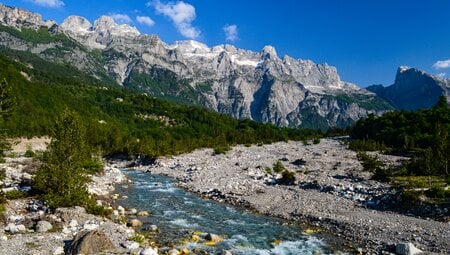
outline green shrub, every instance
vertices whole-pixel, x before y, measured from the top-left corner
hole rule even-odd
[[[296,179],[295,176],[295,172],[287,171],[289,170],[284,170],[282,173],[282,177],[279,184],[290,185],[294,184]]]
[[[276,161],[273,165],[273,171],[276,173],[281,173],[287,169],[284,166],[280,161]]]
[[[313,144],[319,144],[320,142],[320,138],[314,138],[313,140]]]
[[[87,212],[91,214],[105,217],[111,215],[113,211],[114,210],[106,208],[102,205],[98,205],[93,201],[87,205],[86,208]]]
[[[36,156],[36,154],[33,150],[29,149],[28,148],[24,154],[24,157],[28,157],[31,158]]]
[[[227,145],[228,146],[218,146],[214,148],[214,155],[224,154],[228,151],[231,150],[231,147]]]
[[[5,198],[9,200],[12,200],[24,198],[28,196],[28,193],[26,192],[21,191],[17,190],[13,190],[5,193]]]
[[[445,198],[449,195],[448,194],[443,186],[433,185],[426,193],[427,196],[431,198]]]

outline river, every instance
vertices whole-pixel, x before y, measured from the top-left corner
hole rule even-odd
[[[205,245],[201,243],[190,242],[177,248],[200,249],[219,255],[222,250],[227,250],[237,255],[288,255],[311,254],[334,254],[334,248],[329,246],[321,235],[314,233],[307,234],[302,227],[275,218],[263,216],[240,209],[228,206],[211,200],[203,199],[176,186],[174,180],[168,177],[155,175],[138,171],[130,171],[126,170],[125,173],[131,181],[130,185],[117,187],[118,193],[128,197],[117,202],[127,208],[135,208],[149,211],[152,215],[148,217],[138,217],[145,225],[156,224],[160,230],[160,237],[163,242],[181,243],[182,239],[189,239],[193,232],[210,233],[219,235],[225,239],[214,246]]]

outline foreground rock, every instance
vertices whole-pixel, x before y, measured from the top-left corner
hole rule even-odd
[[[97,254],[101,252],[111,251],[115,248],[111,241],[104,232],[96,230],[92,231],[83,231],[78,233],[73,240],[68,250],[68,254],[72,255],[83,254]]]
[[[216,200],[253,209],[261,213],[320,226],[330,232],[347,239],[363,252],[378,253],[382,251],[395,251],[395,243],[414,242],[420,250],[447,254],[450,249],[450,227],[448,223],[414,217],[389,211],[385,205],[390,201],[395,201],[396,191],[386,184],[371,180],[371,174],[363,171],[355,152],[347,150],[345,145],[341,144],[339,140],[323,139],[318,145],[304,145],[298,142],[278,143],[260,146],[237,146],[225,154],[215,156],[210,149],[198,150],[188,154],[159,159],[153,166],[140,168],[143,170],[175,177],[181,186],[188,190]],[[275,175],[264,170],[272,165],[278,160],[290,171],[295,172],[296,181],[294,185],[279,185],[274,182]],[[381,159],[388,164],[396,164],[401,158],[380,155]]]

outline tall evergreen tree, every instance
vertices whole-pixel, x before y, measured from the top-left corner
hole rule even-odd
[[[85,138],[85,129],[77,115],[69,110],[65,110],[57,121],[52,134],[52,139],[48,149],[44,154],[43,161],[43,166],[38,170],[33,183],[33,188],[41,194],[43,199],[46,200],[50,207],[54,208],[59,207],[66,207],[78,205],[85,205],[89,200],[87,185],[89,178],[87,166],[92,165],[92,159]]]

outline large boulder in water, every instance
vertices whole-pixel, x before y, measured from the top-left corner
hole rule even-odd
[[[85,254],[97,254],[102,252],[114,250],[115,248],[111,241],[104,232],[97,230],[91,231],[82,231],[77,234],[74,238],[68,250],[68,255]]]

